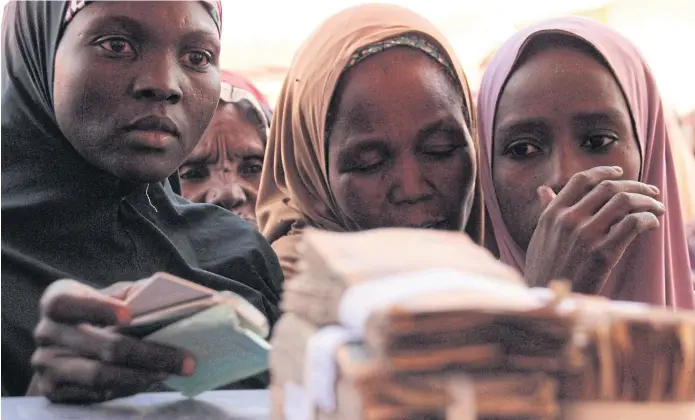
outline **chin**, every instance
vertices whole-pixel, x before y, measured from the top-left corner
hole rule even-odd
[[[129,166],[127,167],[118,168],[113,171],[108,171],[110,172],[122,180],[134,183],[150,183],[163,181],[176,171],[176,168],[155,167],[151,166],[147,167],[135,166]]]

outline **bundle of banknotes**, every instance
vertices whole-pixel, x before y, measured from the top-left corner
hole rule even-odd
[[[334,233],[308,229],[299,248],[302,261],[301,273],[285,285],[284,316],[274,328],[270,358],[272,419],[558,419],[585,403],[664,403],[689,407],[694,400],[695,314],[670,312],[644,305],[623,303],[572,294],[569,282],[557,281],[548,288],[528,288],[518,273],[504,265],[462,234],[409,229],[379,229],[356,233]]]

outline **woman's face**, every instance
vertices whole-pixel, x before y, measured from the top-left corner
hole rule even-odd
[[[621,90],[611,72],[589,54],[570,48],[548,47],[532,55],[511,75],[500,97],[495,119],[492,173],[496,195],[499,201],[503,218],[513,238],[522,249],[526,249],[539,219],[541,208],[537,193],[538,186],[546,185],[558,193],[574,174],[598,166],[619,166],[623,168],[625,179],[638,180],[641,161],[638,143],[634,133],[629,110]]]
[[[344,74],[334,111],[333,124],[328,142],[328,163],[330,187],[341,211],[362,229],[385,227],[417,227],[457,230],[462,227],[464,202],[471,194],[474,182],[475,165],[473,145],[465,123],[463,97],[441,65],[420,51],[406,47],[395,47],[364,60]]]
[[[197,144],[216,109],[220,91],[218,62],[220,46],[218,30],[210,14],[200,2],[94,2],[79,12],[67,27],[56,54],[54,84],[54,107],[59,128],[76,150],[90,163],[122,179],[135,182],[150,182],[162,180],[175,171]]]
[[[265,148],[261,135],[256,127],[232,104],[221,104],[201,141],[180,169],[180,176],[183,196],[192,201],[215,204],[232,211],[251,223],[256,224],[255,209]]]

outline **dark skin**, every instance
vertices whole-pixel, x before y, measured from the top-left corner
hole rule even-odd
[[[216,204],[237,214],[245,220],[256,225],[255,209],[265,148],[265,144],[258,130],[234,104],[221,103],[201,141],[181,167],[180,176],[183,196],[192,201]]]
[[[551,45],[528,57],[511,76],[501,95],[495,119],[493,177],[504,220],[513,238],[526,253],[526,280],[532,285],[545,285],[550,279],[570,278],[576,291],[584,293],[597,293],[631,242],[642,233],[659,227],[659,218],[664,212],[664,207],[657,199],[659,192],[656,187],[639,182],[641,162],[639,145],[632,126],[631,115],[619,85],[610,71],[586,51]]]
[[[140,183],[160,181],[174,172],[196,146],[214,113],[219,96],[220,84],[218,63],[220,46],[218,30],[207,10],[197,2],[98,2],[82,9],[69,24],[57,50],[54,83],[54,107],[60,129],[76,150],[90,163],[122,179]],[[169,118],[178,135],[155,130],[132,130],[132,125],[142,117]]]
[[[472,141],[465,122],[463,97],[441,65],[420,51],[405,47],[395,47],[363,60],[344,74],[334,108],[334,122],[328,142],[328,163],[330,187],[341,211],[361,229],[384,227],[413,227],[461,230],[472,200],[475,168]]]
[[[55,62],[54,102],[59,126],[68,140],[87,161],[118,178],[140,183],[162,180],[175,171],[195,146],[215,111],[219,96],[219,37],[217,29],[207,10],[197,2],[94,2],[79,12],[68,26],[59,45]],[[195,358],[184,351],[117,334],[116,328],[130,323],[131,315],[123,301],[138,283],[121,284],[99,291],[73,280],[59,280],[49,286],[41,299],[40,321],[34,333],[38,347],[31,360],[36,373],[29,391],[29,395],[45,395],[53,402],[97,402],[142,392],[157,386],[170,374],[189,376],[195,372]],[[144,130],[129,130],[128,125],[147,115],[161,122],[165,118],[176,127],[176,135],[165,133],[155,124]]]

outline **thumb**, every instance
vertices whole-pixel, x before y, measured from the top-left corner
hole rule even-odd
[[[541,203],[541,211],[544,211],[556,196],[555,192],[550,188],[546,186],[540,186],[537,190],[538,197]]]

